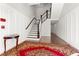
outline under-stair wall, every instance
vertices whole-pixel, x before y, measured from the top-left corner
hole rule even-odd
[[[51,43],[51,19],[47,19],[44,23],[43,22],[41,28],[41,32],[40,35],[41,35],[40,42]]]

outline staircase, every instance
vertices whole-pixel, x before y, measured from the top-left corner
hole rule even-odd
[[[41,16],[40,14],[40,19],[37,19],[35,16],[26,28],[26,31],[31,24],[32,26],[32,27],[27,38],[32,38],[36,39],[40,38],[40,23],[42,25],[43,22],[46,22],[44,21],[51,17],[51,7],[50,10],[46,10]],[[33,24],[32,25],[32,23],[33,23]]]
[[[34,23],[30,32],[29,33],[28,38],[37,38],[38,33],[37,30],[37,25],[38,24]]]

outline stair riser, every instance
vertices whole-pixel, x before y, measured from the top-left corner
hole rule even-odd
[[[37,36],[39,34],[30,34],[27,36]]]
[[[28,38],[37,38],[38,33],[36,32],[38,32],[37,29],[37,24],[34,24],[32,27],[32,28],[28,36]]]

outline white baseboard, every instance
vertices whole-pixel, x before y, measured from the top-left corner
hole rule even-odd
[[[39,42],[41,40],[37,38],[26,38],[26,41],[30,41]]]

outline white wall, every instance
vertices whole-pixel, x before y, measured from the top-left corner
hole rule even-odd
[[[76,8],[74,8],[68,13],[59,19],[59,22],[53,25],[52,26],[52,32],[54,33],[62,39],[64,40],[74,47],[78,49],[79,49],[79,6]]]
[[[47,19],[43,24],[42,22],[41,29],[41,35],[40,33],[41,37],[40,42],[44,42],[42,43],[46,42],[44,43],[50,43],[51,41],[51,19]]]
[[[20,13],[24,14],[26,17],[31,18],[35,16],[33,10],[34,12],[34,10],[33,6],[31,6],[27,3],[6,3],[13,8],[14,8],[18,11],[20,11]]]
[[[51,36],[51,19],[47,19],[43,24],[42,22],[41,31],[41,36]]]
[[[79,5],[79,3],[64,3],[63,6],[62,12],[60,16],[61,17],[68,13],[75,8],[77,8]],[[57,2],[57,4],[58,4],[58,3]],[[60,2],[60,4],[61,4],[61,3]]]
[[[59,19],[60,16],[63,8],[64,3],[53,3],[52,6],[52,11],[51,16],[52,20],[56,20]]]
[[[19,7],[22,8],[20,6],[16,8],[12,6],[9,4],[0,4],[0,18],[5,18],[6,20],[6,22],[4,23],[0,22],[0,26],[4,24],[5,25],[5,29],[1,29],[0,27],[0,52],[1,54],[4,50],[4,43],[3,36],[12,34],[16,33],[20,35],[19,42],[20,43],[23,41],[25,41],[28,34],[30,30],[29,31],[30,27],[27,31],[25,29],[26,27],[29,23],[34,15],[33,16],[33,11],[32,7],[28,6],[26,6],[26,9],[20,9],[22,10],[18,9]],[[10,49],[14,46],[15,46],[15,40],[7,40],[7,50]],[[21,12],[23,11],[27,13],[25,13]],[[17,5],[16,4],[16,6],[17,6]]]

